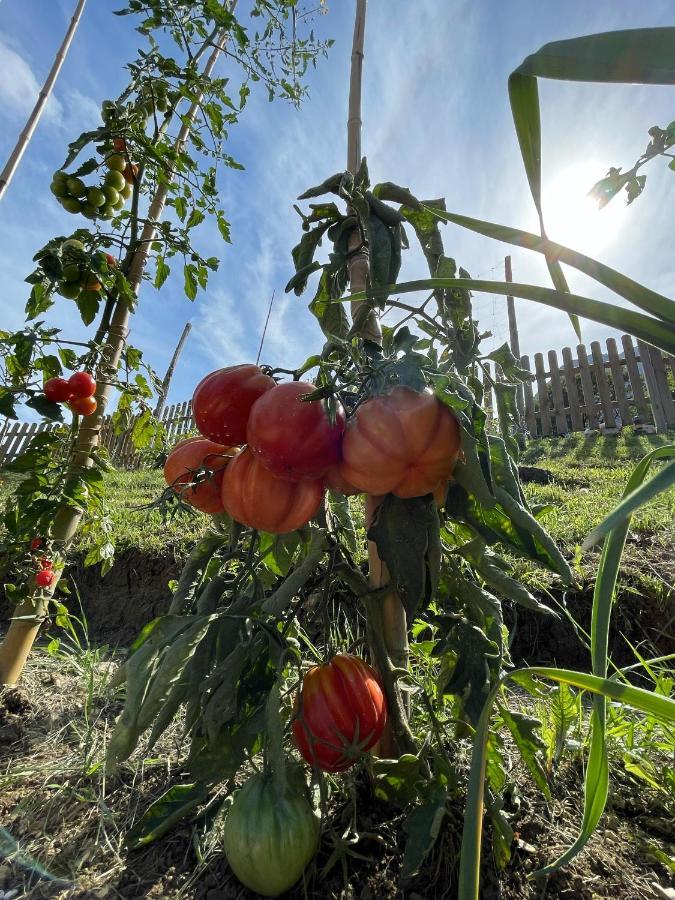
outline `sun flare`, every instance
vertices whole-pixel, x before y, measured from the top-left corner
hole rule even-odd
[[[625,213],[625,203],[622,197],[616,197],[603,210],[598,210],[596,202],[587,194],[590,189],[605,173],[606,166],[602,163],[590,162],[575,164],[559,171],[543,186],[543,203],[544,219],[548,236],[553,240],[590,255],[596,253],[611,243],[621,227]]]

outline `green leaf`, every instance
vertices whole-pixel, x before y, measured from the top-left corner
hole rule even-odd
[[[0,386],[0,415],[12,419],[16,419],[17,417],[14,405],[14,400],[15,394],[6,388]]]
[[[413,810],[404,821],[403,828],[407,835],[406,845],[401,868],[401,875],[403,879],[412,878],[419,870],[428,854],[433,847],[439,835],[446,816],[446,803],[447,795],[444,789],[436,789],[427,800]]]
[[[193,301],[196,299],[198,287],[195,268],[192,264],[184,265],[184,292],[187,298]]]
[[[340,172],[328,178],[323,182],[317,186],[308,189],[297,198],[300,200],[308,199],[321,196],[328,193],[338,193],[344,177],[344,173]]]
[[[375,542],[380,556],[389,569],[392,584],[400,594],[408,622],[412,622],[417,612],[431,601],[437,587],[440,568],[440,545],[438,512],[431,496],[402,499],[389,494],[379,506],[368,532],[368,538]]]
[[[164,257],[157,256],[156,261],[156,268],[154,282],[154,286],[156,289],[160,289],[170,274],[170,268],[166,263]]]
[[[420,760],[415,754],[405,754],[397,759],[383,759],[373,758],[372,767],[374,778],[374,793],[378,799],[387,802],[393,801],[404,804],[412,803],[417,797],[418,784],[425,780]]]
[[[302,237],[298,245],[293,248],[292,255],[296,270],[296,279],[302,271],[308,270],[313,261],[315,253],[322,240],[323,236],[332,223],[329,221],[324,221],[319,223],[316,227],[305,233]],[[307,277],[311,272],[307,271],[307,276],[292,287],[298,297],[302,292],[306,285]],[[289,285],[285,290],[289,291]]]
[[[286,294],[292,290],[299,296],[304,291],[309,277],[312,273],[322,268],[322,264],[317,261],[313,261],[298,270],[291,278],[285,286]]]
[[[135,849],[150,844],[165,834],[179,821],[205,802],[209,795],[209,789],[204,783],[196,782],[189,784],[174,785],[148,808],[141,818],[125,836],[125,844],[130,849]]]
[[[63,422],[63,417],[61,407],[59,404],[49,401],[42,395],[35,395],[25,401],[25,405],[35,410],[43,417],[52,421],[58,421]]]
[[[500,704],[498,708],[501,716],[508,728],[519,750],[523,760],[535,782],[547,799],[551,797],[549,784],[539,758],[540,751],[547,749],[545,743],[536,731],[541,725],[540,720],[517,712],[512,712],[505,706]]]
[[[100,304],[100,293],[92,291],[82,291],[75,301],[82,320],[85,325],[90,325],[97,316]]]

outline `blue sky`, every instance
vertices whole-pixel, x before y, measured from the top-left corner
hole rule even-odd
[[[419,197],[445,196],[449,210],[536,231],[536,221],[511,120],[506,87],[507,75],[530,53],[549,41],[605,30],[675,24],[675,0],[594,0],[542,0],[471,0],[370,0],[366,33],[363,147],[373,180],[389,180],[409,186]],[[328,0],[329,12],[313,24],[319,35],[336,39],[333,49],[310,76],[310,97],[300,110],[253,95],[239,126],[232,129],[228,151],[245,165],[245,172],[225,171],[221,184],[222,201],[232,226],[233,245],[224,245],[214,227],[202,226],[199,233],[201,251],[221,258],[221,267],[193,305],[183,297],[179,267],[160,293],[145,285],[132,326],[131,342],[143,349],[149,362],[162,374],[185,321],[192,319],[193,330],[171,387],[170,402],[189,398],[198,379],[216,367],[255,359],[272,290],[276,295],[262,360],[290,368],[321,347],[321,335],[302,298],[282,294],[292,270],[290,251],[300,235],[299,220],[291,206],[299,192],[345,166],[347,99],[353,0]],[[675,175],[659,160],[647,167],[647,192],[629,208],[618,198],[600,215],[584,210],[584,192],[612,165],[630,165],[647,144],[647,128],[675,119],[673,88],[541,82],[545,203],[551,237],[573,244],[657,290],[672,294],[675,272],[672,236],[675,223]],[[63,212],[49,192],[50,175],[63,161],[67,142],[98,121],[101,100],[117,95],[126,82],[123,63],[132,57],[139,40],[129,19],[112,16],[118,0],[90,0],[51,102],[0,209],[0,329],[20,327],[33,253],[55,234],[70,233],[77,219]],[[76,0],[1,0],[0,5],[0,159],[5,160],[49,68]],[[516,301],[523,354],[576,344],[567,316],[525,301]],[[445,225],[445,251],[476,276],[502,278],[506,246]],[[494,331],[493,343],[507,339],[504,298],[482,296],[474,304],[482,328]],[[548,275],[538,256],[512,247],[514,279],[549,286]],[[51,319],[75,339],[82,334],[73,305],[63,299]],[[609,294],[570,270],[571,290],[608,300]],[[427,276],[420,253],[408,253],[400,278]],[[592,322],[583,324],[584,341],[603,339],[613,332]]]

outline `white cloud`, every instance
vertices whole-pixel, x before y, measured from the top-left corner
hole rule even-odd
[[[15,118],[27,116],[36,102],[41,86],[29,63],[20,52],[12,47],[4,35],[0,35],[0,104],[7,114]],[[56,97],[52,95],[46,105],[43,113],[45,120],[55,122],[63,116],[62,106]]]

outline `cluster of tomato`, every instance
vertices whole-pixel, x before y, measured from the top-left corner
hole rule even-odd
[[[84,299],[83,295],[92,294],[94,299],[98,300],[102,287],[99,277],[86,263],[84,255],[86,251],[83,243],[77,239],[69,238],[61,244],[62,271],[58,289],[59,293],[66,298],[75,300]],[[117,260],[109,253],[97,254],[101,260],[105,259],[107,266],[112,269],[117,267]]]
[[[97,384],[93,376],[87,371],[75,372],[68,380],[57,376],[45,382],[43,389],[47,400],[57,403],[65,403],[72,412],[85,416],[91,415],[97,409],[97,402],[94,396]]]
[[[138,167],[127,161],[124,154],[126,144],[123,138],[115,138],[113,142],[114,151],[105,160],[107,171],[100,185],[87,186],[83,180],[60,170],[54,173],[50,189],[65,210],[74,214],[81,213],[91,219],[99,218],[110,219],[122,208],[131,195],[133,185],[138,173]]]
[[[327,488],[345,495],[363,493],[379,496],[392,493],[404,499],[434,493],[440,500],[460,452],[459,426],[452,412],[430,391],[417,391],[401,385],[363,402],[348,422],[340,405],[332,422],[323,401],[305,399],[316,390],[314,384],[296,381],[278,384],[256,366],[247,364],[220,369],[206,376],[198,385],[193,396],[193,415],[201,436],[181,441],[169,454],[164,469],[166,481],[192,506],[210,514],[228,513],[240,523],[265,532],[284,533],[300,528],[315,517]],[[194,484],[194,471],[204,469],[210,476]]]
[[[53,570],[53,561],[49,558],[44,556],[36,557],[43,544],[42,538],[36,537],[31,540],[30,545],[30,549],[37,565],[38,569],[34,577],[35,583],[39,588],[47,588],[51,586],[56,576]]]

